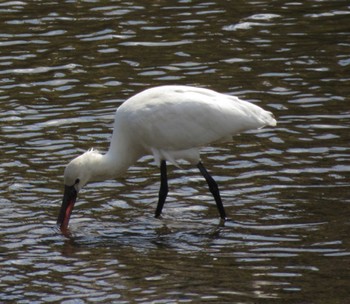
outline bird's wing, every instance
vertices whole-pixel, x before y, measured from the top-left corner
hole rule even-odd
[[[182,86],[164,86],[147,90],[136,95],[125,102],[117,111],[126,123],[130,134],[145,147],[172,151],[183,150],[204,146],[214,142],[226,140],[235,134],[246,130],[260,128],[266,125],[273,125],[275,121],[270,113],[253,104],[241,100],[235,97],[218,93],[211,90]]]

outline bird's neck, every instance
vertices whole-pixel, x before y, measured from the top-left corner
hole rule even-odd
[[[95,152],[93,157],[90,161],[90,181],[103,181],[109,179],[114,179],[119,177],[123,175],[127,170],[137,159],[131,159],[130,157],[126,159],[119,156],[108,151],[106,154],[102,154]]]
[[[131,166],[142,156],[145,154],[144,149],[140,147],[139,143],[135,143],[132,138],[125,135],[120,129],[115,126],[112,138],[108,152],[103,156],[101,161],[104,168],[115,178],[122,176],[127,170]]]
[[[121,144],[117,146],[115,145],[111,146],[106,154],[101,154],[96,152],[92,160],[93,164],[90,168],[91,172],[91,181],[102,181],[108,179],[114,179],[123,176],[130,166],[131,166],[144,154],[140,151],[130,148],[130,146],[124,143],[124,145]]]

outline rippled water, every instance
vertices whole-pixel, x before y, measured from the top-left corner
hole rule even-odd
[[[348,1],[186,1],[54,1],[6,1],[0,3],[0,117],[1,125],[0,236],[0,302],[27,303],[90,303],[99,301],[107,303],[345,303],[350,297],[349,191],[350,151],[350,104],[350,6]],[[150,86],[175,83],[201,86],[239,96],[274,112],[279,122],[277,127],[237,136],[234,143],[204,149],[203,160],[220,184],[223,198],[230,220],[220,225],[215,204],[197,170],[187,166],[169,169],[170,191],[162,219],[153,219],[159,185],[159,174],[150,157],[145,157],[130,170],[124,179],[89,185],[81,194],[71,220],[70,237],[64,236],[54,227],[64,188],[61,174],[68,161],[90,147],[107,150],[115,108],[128,97]]]

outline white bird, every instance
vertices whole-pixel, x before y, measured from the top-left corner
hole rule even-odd
[[[66,168],[64,174],[65,187],[63,200],[57,221],[62,231],[67,229],[70,217],[79,191],[90,181],[101,181],[120,177],[141,157],[145,155],[153,155],[156,163],[160,168],[161,180],[158,203],[155,214],[156,218],[160,216],[168,191],[166,161],[178,166],[177,161],[181,159],[196,165],[206,180],[216,203],[221,218],[225,220],[226,216],[217,184],[205,168],[200,160],[200,148],[213,143],[231,141],[233,135],[247,130],[261,128],[265,126],[275,126],[276,122],[272,113],[264,110],[258,106],[235,97],[220,93],[207,89],[188,86],[170,85],[151,88],[135,95],[124,102],[116,111],[113,133],[109,149],[105,155],[94,150],[90,150],[71,161]]]

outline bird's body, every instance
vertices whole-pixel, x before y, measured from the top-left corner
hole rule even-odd
[[[95,151],[89,151],[73,160],[67,167],[65,171],[65,185],[75,189],[76,193],[88,182],[116,178],[120,176],[143,155],[153,154],[156,163],[163,168],[167,160],[176,166],[179,159],[183,159],[193,164],[200,164],[200,148],[216,142],[222,142],[231,140],[233,135],[247,130],[261,128],[267,125],[273,126],[277,124],[271,112],[266,111],[258,106],[235,97],[223,94],[207,89],[185,86],[174,86],[155,87],[137,94],[125,101],[116,111],[113,134],[108,153],[102,155]],[[68,223],[70,212],[63,211],[63,203],[58,221],[61,225],[66,227]],[[206,178],[204,171],[200,168],[201,172]]]
[[[127,141],[131,141],[129,150],[137,151],[141,154],[153,154],[157,164],[160,164],[160,160],[164,159],[175,164],[177,159],[184,159],[196,164],[199,160],[199,152],[200,148],[214,142],[231,140],[233,135],[246,130],[260,128],[275,121],[270,113],[253,104],[241,100],[236,97],[221,94],[211,90],[200,88],[184,86],[162,86],[146,90],[130,98],[118,108],[115,118],[114,131],[110,147],[112,152],[119,144],[120,137],[126,135]]]

